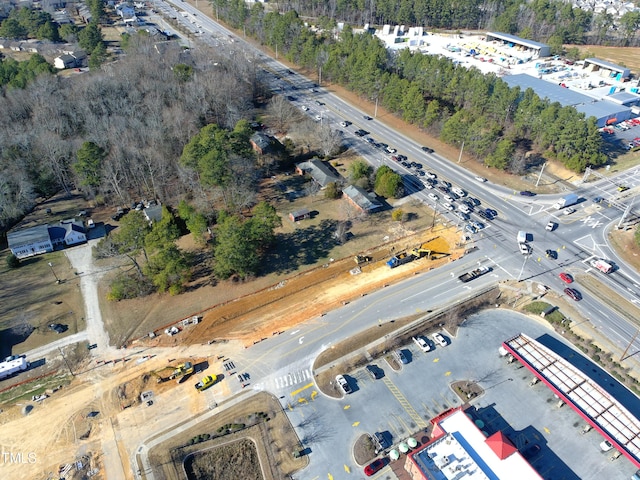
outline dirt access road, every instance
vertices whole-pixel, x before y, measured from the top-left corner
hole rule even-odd
[[[190,381],[179,385],[172,381],[164,383],[166,390],[157,394],[153,407],[139,405],[139,379],[182,358],[205,358],[212,371],[224,371],[218,356],[230,356],[244,348],[243,342],[231,341],[211,347],[204,340],[222,333],[227,337],[236,335],[246,343],[259,336],[293,326],[321,312],[340,306],[341,302],[450,261],[460,256],[461,250],[451,250],[451,256],[435,261],[421,259],[395,269],[389,269],[384,262],[387,252],[377,254],[380,260],[361,267],[362,273],[353,276],[348,271],[356,266],[351,258],[319,270],[317,278],[312,271],[298,277],[303,284],[302,295],[290,294],[297,289],[295,277],[286,282],[285,288],[260,292],[229,304],[222,314],[215,309],[205,315],[205,320],[191,331],[170,338],[165,335],[153,345],[139,344],[125,350],[108,347],[97,300],[100,274],[91,264],[91,248],[89,244],[83,249],[75,250],[70,259],[82,277],[81,287],[87,306],[87,323],[90,340],[104,343],[76,377],[70,386],[57,392],[40,404],[29,402],[34,408],[28,416],[21,413],[22,404],[11,407],[1,415],[4,451],[36,453],[37,463],[24,465],[2,465],[3,478],[37,478],[57,471],[60,465],[74,462],[81,454],[92,453],[103,478],[134,478],[135,451],[151,436],[170,430],[187,420],[209,410],[203,395],[198,395]],[[451,248],[459,234],[453,231],[438,230],[434,245],[441,250]],[[217,401],[222,402],[232,394],[225,381],[211,388]],[[94,417],[88,417],[89,412],[100,412]],[[104,363],[115,358],[121,361]],[[131,403],[131,408],[121,409]]]

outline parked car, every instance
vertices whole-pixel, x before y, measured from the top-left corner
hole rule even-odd
[[[434,193],[430,193],[429,192],[428,197],[431,199],[435,201],[436,201],[440,198]]]
[[[613,445],[607,440],[603,440],[600,444],[600,448],[603,452],[607,452],[613,449]]]
[[[367,372],[371,377],[371,378],[375,380],[376,379],[382,378],[383,374],[382,376],[383,371],[376,365],[367,365],[365,368]]]
[[[345,394],[349,394],[353,392],[347,381],[343,375],[337,375],[336,377],[336,381],[339,386]]]
[[[432,337],[436,343],[443,347],[448,345],[448,343],[444,337],[439,333],[434,333],[432,336]]]
[[[391,446],[390,436],[389,432],[375,432],[374,435],[375,440],[378,444],[381,449],[385,449]]]
[[[574,281],[572,276],[570,274],[563,272],[559,274],[559,278],[564,282],[568,284],[572,283]]]
[[[417,336],[412,337],[412,339],[421,350],[426,353],[427,352],[431,351],[431,347],[424,337],[423,337],[419,335]]]
[[[395,350],[395,354],[398,360],[399,361],[403,364],[408,364],[408,359],[404,353],[403,350],[399,349],[397,350]]]
[[[468,232],[472,234],[473,234],[477,233],[477,229],[471,224],[467,224],[464,229]]]
[[[364,468],[364,472],[366,476],[371,476],[373,475],[380,470],[385,466],[385,462],[383,458],[378,458]]]
[[[565,288],[563,292],[575,301],[577,301],[581,300],[582,296],[581,296],[580,292],[575,289],[571,288]]]
[[[443,207],[447,209],[448,210],[453,211],[454,209],[454,207],[449,203],[443,203]]]
[[[563,210],[563,214],[565,215],[569,215],[575,213],[576,211],[576,209],[572,208],[567,208]]]
[[[431,179],[436,179],[437,177],[437,175],[435,173],[431,172],[426,172],[427,177],[429,177]]]

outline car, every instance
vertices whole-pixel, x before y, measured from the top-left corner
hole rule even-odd
[[[365,115],[364,114],[363,119],[368,121],[373,120],[373,118],[367,115]]]
[[[483,177],[479,176],[475,176],[475,179],[480,182],[487,182],[487,179]]]
[[[394,352],[398,360],[399,361],[403,364],[409,364],[408,359],[404,353],[401,349],[399,349]]]
[[[563,272],[559,274],[559,278],[565,283],[570,284],[574,282],[573,278],[570,274]]]
[[[352,123],[348,121],[344,120],[346,121],[343,121],[339,124],[344,128],[345,128],[351,125]]]
[[[444,194],[444,198],[447,202],[452,203],[454,202],[454,198],[452,197],[450,193],[445,195]]]
[[[404,155],[400,154],[399,154],[397,155],[400,160],[401,161],[405,161],[409,159]]]
[[[439,200],[439,197],[434,193],[430,193],[429,192],[428,197],[431,199],[435,201]]]
[[[368,143],[373,144],[375,143],[375,140],[374,139],[370,137],[366,137],[365,139]]]
[[[557,259],[558,255],[557,251],[549,249],[548,248],[545,252],[547,257],[554,259]]]
[[[575,213],[576,211],[576,209],[572,208],[567,208],[563,210],[563,214],[565,215],[569,215]]]
[[[553,231],[557,226],[557,223],[553,222],[554,221],[549,221],[546,226],[545,229],[545,230],[549,231]]]
[[[571,288],[565,288],[563,292],[575,301],[577,301],[581,300],[582,296],[581,296],[580,292],[575,289]]]
[[[310,109],[306,106],[304,105],[300,107],[302,108],[301,109],[304,111],[308,111]]]
[[[392,158],[391,159],[396,162],[399,162],[400,161],[398,157],[394,155],[390,157]]]
[[[536,195],[536,194],[530,191],[520,191],[520,195],[525,196],[527,196],[532,197]]]
[[[322,116],[320,115],[315,115],[315,117],[314,117],[316,121],[320,121],[322,120]]]
[[[378,458],[364,468],[364,472],[366,476],[371,476],[373,475],[380,470],[385,466],[385,462],[382,458]]]
[[[478,230],[480,230],[484,228],[486,226],[482,223],[477,221],[474,221],[470,223]]]
[[[453,188],[452,187],[452,184],[450,182],[446,181],[442,181],[443,185],[449,189]]]
[[[454,209],[454,207],[449,203],[443,203],[443,207],[447,209],[448,210],[453,211]]]
[[[427,342],[425,338],[419,335],[417,336],[412,337],[412,339],[421,350],[426,353],[427,352],[431,351],[431,345]]]
[[[432,184],[425,179],[424,181],[423,179],[423,183],[426,189],[432,189],[434,188]]]
[[[498,216],[498,212],[497,211],[493,209],[487,208],[485,211],[486,215],[491,219]]]
[[[617,187],[618,191],[623,192],[629,189],[629,187],[625,185],[620,185]]]
[[[472,234],[478,233],[477,232],[477,230],[472,224],[468,224],[464,226],[465,231],[466,231]]]
[[[452,192],[461,197],[465,197],[467,193],[462,189],[458,187],[452,187]]]
[[[326,105],[322,102],[318,100],[315,100],[315,103],[319,106],[323,106]]]
[[[448,188],[442,185],[439,185],[437,188],[443,192],[447,194],[449,193],[449,192]]]
[[[390,436],[389,432],[375,432],[374,434],[374,438],[377,444],[379,445],[380,449],[385,449],[391,446],[391,442],[389,438]]]
[[[448,343],[446,339],[439,333],[438,334],[437,332],[432,335],[433,340],[441,346],[443,347],[448,345]]]
[[[434,150],[426,146],[422,146],[421,148],[424,152],[429,153],[434,153]]]
[[[467,197],[468,201],[472,203],[474,207],[477,206],[479,206],[481,203],[479,199],[472,197]]]
[[[401,164],[403,166],[406,168],[410,168],[410,164],[408,162],[404,161],[402,161]]]
[[[64,333],[68,328],[67,326],[59,323],[53,323],[49,325],[49,329],[59,334]]]
[[[613,445],[607,440],[604,440],[599,444],[600,448],[603,452],[607,452],[613,449]]]
[[[423,168],[423,164],[419,163],[420,162],[415,162],[414,167],[419,170],[422,170]]]
[[[434,173],[429,171],[427,172],[426,173],[427,177],[429,177],[431,179],[437,179],[437,175]]]
[[[345,394],[349,394],[353,392],[347,381],[343,375],[337,375],[336,377],[336,381],[338,385],[342,390]]]
[[[287,99],[290,101],[295,101],[297,100],[296,97],[290,95],[286,97],[288,98]]]
[[[417,175],[423,177],[421,176],[425,176],[425,172],[421,170],[420,170],[416,172]]]
[[[393,154],[397,153],[397,150],[395,148],[387,147],[386,146],[386,150],[389,154]]]
[[[524,255],[528,255],[531,254],[532,250],[532,247],[528,244],[524,243],[520,243],[519,246],[520,253]]]
[[[364,130],[360,129],[354,132],[355,135],[359,137],[362,137],[370,133]]]
[[[532,459],[533,458],[540,453],[541,449],[540,445],[536,444],[532,444],[526,448],[521,452],[523,457],[528,460]]]
[[[383,371],[376,365],[367,365],[365,368],[367,372],[374,380],[377,379],[382,378],[383,374],[382,376]]]
[[[604,201],[604,198],[599,196],[595,197],[593,199],[594,204],[595,203],[600,203]]]
[[[456,211],[455,214],[460,220],[465,221],[469,220],[469,215],[461,211]],[[477,233],[475,232],[474,232],[472,233]]]

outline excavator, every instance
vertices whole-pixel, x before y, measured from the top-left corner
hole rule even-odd
[[[162,383],[173,379],[177,379],[178,383],[182,383],[187,378],[194,372],[194,368],[192,362],[186,362],[177,366],[177,367],[169,365],[156,371],[152,371],[151,374],[157,378],[157,383]]]

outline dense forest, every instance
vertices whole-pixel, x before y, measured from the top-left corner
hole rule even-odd
[[[377,38],[368,34],[355,34],[346,26],[337,40],[331,35],[311,32],[293,10],[283,15],[266,11],[257,3],[248,13],[244,21],[245,30],[273,49],[277,49],[291,61],[305,68],[322,70],[322,78],[342,85],[370,100],[376,99],[380,104],[406,121],[426,129],[448,143],[459,146],[464,142],[466,151],[488,166],[520,173],[533,163],[541,161],[538,153],[558,160],[573,171],[583,171],[587,165],[600,166],[608,160],[602,152],[602,139],[593,118],[586,119],[572,107],[564,107],[541,100],[531,90],[524,92],[511,87],[494,75],[484,75],[479,70],[455,64],[447,58],[412,53],[407,48],[397,53],[390,53]],[[238,12],[232,9],[219,14],[238,16]],[[242,4],[233,4],[243,10]]]
[[[283,14],[294,12],[315,24],[326,26],[336,22],[345,22],[354,26],[393,24],[411,26],[423,26],[428,29],[467,30],[495,30],[549,43],[557,49],[564,43],[587,44],[608,44],[620,46],[635,46],[639,44],[640,12],[627,12],[617,19],[610,13],[595,13],[572,7],[568,2],[557,0],[374,0],[331,0],[323,2],[308,0],[286,0],[278,2],[279,12]],[[239,25],[254,16],[241,0],[210,0],[214,8],[232,24]]]

